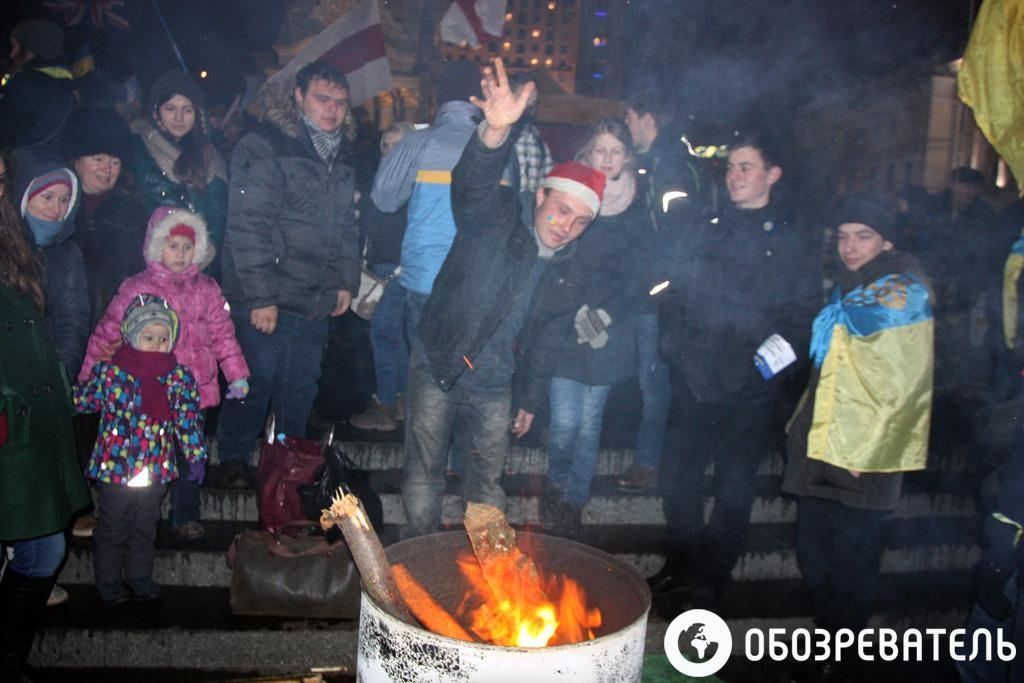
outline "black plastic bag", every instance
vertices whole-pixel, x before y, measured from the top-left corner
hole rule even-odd
[[[358,469],[344,451],[340,443],[334,443],[325,450],[324,462],[316,471],[312,483],[298,486],[298,495],[305,513],[310,520],[319,521],[322,510],[329,507],[339,488],[344,485],[352,494],[359,498],[375,530],[380,534],[383,529],[383,505],[379,496],[370,485],[368,473]]]

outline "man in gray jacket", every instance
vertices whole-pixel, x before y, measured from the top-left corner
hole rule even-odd
[[[358,235],[353,213],[354,171],[346,162],[350,142],[349,91],[345,76],[329,63],[312,62],[297,73],[295,89],[281,106],[268,108],[261,126],[238,143],[232,156],[228,219],[223,258],[223,289],[232,311],[236,332],[251,372],[249,393],[241,400],[224,402],[218,428],[219,458],[225,466],[221,485],[242,489],[251,482],[246,464],[269,408],[276,417],[276,432],[303,437],[316,394],[323,348],[327,340],[328,317],[339,316],[348,309],[360,278]]]

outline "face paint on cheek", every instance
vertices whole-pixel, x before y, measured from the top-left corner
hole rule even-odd
[[[549,214],[546,218],[548,223],[553,225],[556,221],[556,219],[553,215]]]

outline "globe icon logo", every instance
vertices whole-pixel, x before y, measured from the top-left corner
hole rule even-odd
[[[679,615],[670,623],[664,638],[665,653],[669,661],[679,672],[689,676],[700,677],[710,676],[718,672],[729,658],[732,648],[732,635],[726,623],[717,615],[707,610],[693,609]]]

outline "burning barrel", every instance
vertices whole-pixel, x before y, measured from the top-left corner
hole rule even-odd
[[[524,533],[519,535],[520,547],[526,550],[544,576],[553,577],[562,586],[578,585],[588,602],[584,607],[557,607],[558,620],[564,621],[567,610],[579,612],[584,636],[579,642],[538,647],[501,646],[483,642],[469,642],[436,634],[391,616],[363,591],[359,635],[357,680],[361,683],[431,681],[501,682],[540,681],[576,681],[588,683],[640,681],[650,596],[646,583],[636,571],[610,555],[592,547],[555,537]],[[459,560],[473,554],[466,533],[455,531],[408,539],[387,548],[388,561],[406,566],[443,609],[466,622],[465,612],[474,588],[472,577],[457,568]]]

